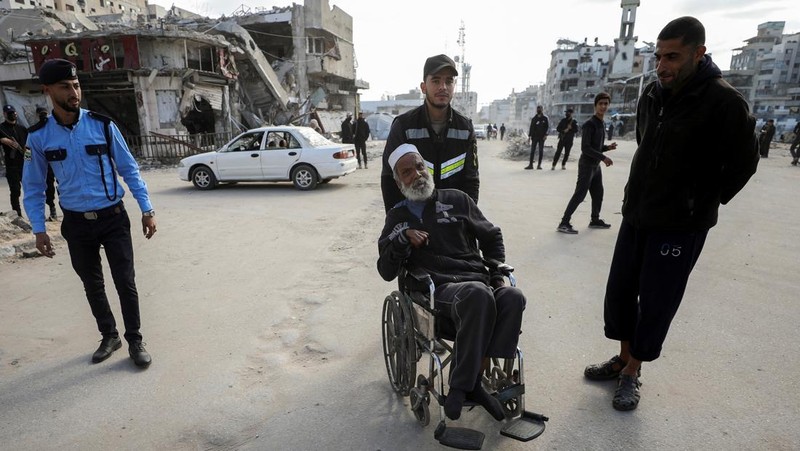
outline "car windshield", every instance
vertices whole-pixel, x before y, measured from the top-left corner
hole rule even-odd
[[[300,135],[304,137],[306,141],[308,141],[311,146],[316,147],[327,146],[335,144],[311,128],[307,127],[298,127],[297,130]]]

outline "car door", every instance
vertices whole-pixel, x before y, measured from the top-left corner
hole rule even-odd
[[[220,180],[259,180],[263,178],[262,166],[262,159],[265,131],[257,131],[247,132],[241,135],[231,142],[223,152],[219,152],[217,158],[217,163]]]
[[[301,143],[295,135],[289,131],[269,131],[267,138],[267,146],[262,158],[261,164],[265,179],[272,180],[288,180],[290,176],[289,172],[294,163],[299,159],[302,152],[302,147]]]

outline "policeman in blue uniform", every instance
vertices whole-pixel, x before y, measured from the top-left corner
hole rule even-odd
[[[121,305],[129,354],[137,366],[145,368],[152,362],[142,342],[138,296],[134,278],[134,260],[129,217],[122,199],[126,192],[119,183],[117,173],[122,177],[142,212],[142,230],[147,239],[156,233],[156,222],[145,182],[141,178],[138,166],[116,125],[108,117],[80,108],[81,92],[75,65],[63,59],[53,59],[45,62],[40,69],[39,78],[54,107],[52,117],[31,128],[28,138],[23,173],[24,205],[35,235],[37,250],[49,258],[55,255],[45,227],[45,192],[48,166],[52,169],[58,181],[59,201],[63,214],[61,232],[67,243],[73,268],[83,282],[86,295],[102,336],[101,344],[92,357],[94,364],[103,361],[122,345],[105,291],[99,247],[104,248]]]

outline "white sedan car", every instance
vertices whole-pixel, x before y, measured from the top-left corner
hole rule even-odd
[[[319,184],[354,172],[357,167],[353,144],[336,144],[308,127],[286,126],[271,126],[249,130],[239,135],[219,150],[195,155],[182,159],[178,166],[178,174],[181,180],[192,182],[196,188],[203,190],[213,189],[220,182],[271,181],[291,181],[298,190],[312,190]]]

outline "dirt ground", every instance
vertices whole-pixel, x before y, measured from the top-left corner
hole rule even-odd
[[[434,424],[421,429],[408,409],[408,399],[395,396],[388,385],[381,349],[380,315],[383,298],[396,286],[378,277],[376,240],[383,223],[378,163],[310,192],[296,192],[289,184],[237,184],[204,193],[179,180],[173,168],[145,172],[157,215],[159,232],[149,241],[133,226],[144,338],[154,362],[146,371],[137,370],[123,348],[103,363],[92,365],[89,359],[100,338],[63,242],[56,243],[56,258],[0,260],[0,449],[31,450],[167,449],[172,450],[423,450],[443,448],[433,438]],[[606,191],[602,217],[614,225],[612,230],[588,230],[589,202],[581,205],[572,221],[580,235],[563,235],[554,231],[575,184],[578,140],[567,170],[524,171],[524,162],[503,159],[504,141],[480,143],[481,208],[504,232],[509,262],[516,267],[520,286],[528,298],[520,346],[526,358],[527,408],[551,417],[545,433],[530,444],[499,436],[499,425],[477,408],[453,424],[485,431],[484,449],[757,449],[796,450],[800,439],[797,413],[800,409],[797,279],[800,168],[790,166],[787,149],[774,148],[744,192],[721,210],[719,225],[712,230],[660,359],[643,367],[642,403],[635,412],[621,413],[611,409],[612,384],[588,383],[581,374],[584,366],[613,356],[616,345],[603,337],[602,300],[633,143],[620,140],[613,167],[602,169]],[[121,324],[116,294],[108,282],[112,308]],[[8,202],[7,185],[1,183],[0,202]],[[382,143],[371,143],[376,156]]]

